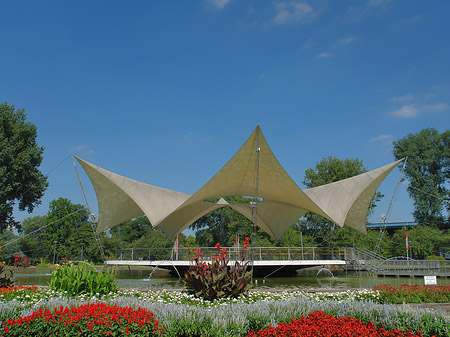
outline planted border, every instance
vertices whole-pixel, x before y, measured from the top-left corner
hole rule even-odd
[[[450,303],[450,286],[436,286],[422,285],[424,286],[416,285],[404,285],[396,287],[384,284],[379,286],[374,287],[374,291],[376,291],[380,294],[379,301],[381,303],[395,303],[399,304],[404,303]]]
[[[405,332],[402,330],[396,329],[389,331],[381,327],[377,327],[371,322],[366,323],[362,322],[358,319],[346,317],[341,317],[337,318],[332,315],[327,315],[322,311],[317,311],[309,314],[307,317],[303,316],[299,320],[294,319],[287,323],[282,323],[275,327],[269,326],[256,332],[252,330],[246,337],[264,337],[268,336],[291,337],[331,336],[356,336],[379,337],[424,337],[420,331],[415,334],[408,330]]]
[[[15,287],[15,290],[2,292],[6,296],[11,296],[12,300],[0,300],[0,320],[5,321],[30,315],[39,308],[53,310],[54,308],[78,306],[88,303],[104,303],[111,306],[138,308],[143,308],[154,313],[154,317],[164,326],[165,336],[246,336],[250,330],[258,331],[270,325],[275,326],[307,315],[312,312],[320,310],[336,317],[353,317],[365,322],[373,321],[376,327],[381,326],[390,331],[394,329],[422,331],[423,336],[450,336],[450,318],[447,313],[425,309],[418,309],[405,305],[377,304],[379,292],[370,290],[349,291],[334,293],[275,292],[253,292],[235,299],[223,299],[211,302],[183,292],[155,291],[144,292],[126,291],[105,295],[90,295],[68,296],[67,292],[60,292],[49,290],[33,290]]]
[[[80,306],[64,307],[56,308],[52,310],[39,308],[30,315],[8,320],[3,324],[3,328],[6,335],[11,337],[32,336],[49,336],[59,334],[67,336],[99,336],[103,335],[112,336],[126,335],[143,336],[162,336],[164,332],[158,321],[154,318],[153,313],[141,308],[135,309],[128,307],[122,307],[107,305],[103,303],[89,303]]]

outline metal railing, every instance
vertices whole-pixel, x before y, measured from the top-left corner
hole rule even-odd
[[[346,266],[347,270],[360,271],[367,271],[379,275],[411,276],[428,275],[433,275],[450,276],[450,261],[438,260],[417,260],[407,259],[404,257],[396,257],[387,259],[380,255],[368,250],[361,248],[348,248],[347,264]]]
[[[403,257],[387,259],[380,255],[368,250],[360,248],[334,248],[312,247],[253,247],[253,261],[296,261],[307,260],[311,261],[328,260],[341,260],[346,261],[345,269],[353,271],[367,271],[374,274],[381,275],[414,276],[419,275],[433,275],[450,276],[450,261],[436,260],[407,260]],[[191,261],[194,257],[194,248],[179,247],[177,252],[172,248],[129,248],[116,250],[115,256],[115,260],[124,261]],[[215,247],[201,247],[201,254],[204,261],[210,261],[217,255],[218,251]],[[241,249],[234,247],[222,247],[227,249],[227,258],[231,261],[237,261],[241,260]],[[250,247],[247,251],[248,260],[251,260],[252,249]]]
[[[295,247],[253,247],[253,258],[256,261],[296,260],[346,260],[348,248]],[[177,260],[177,261],[190,260],[194,257],[194,248],[188,248],[180,247],[177,252],[172,248],[136,248],[116,249],[115,256],[115,260],[144,261]],[[215,247],[201,247],[202,258],[206,261],[212,260],[212,257],[217,255],[218,251]],[[227,258],[232,261],[241,259],[241,249],[234,247],[221,247],[227,249]],[[249,259],[252,253],[252,251],[250,247],[247,251]]]
[[[393,274],[401,276],[414,275],[450,275],[450,261],[438,260],[417,260],[407,259],[404,257],[395,257],[384,261],[377,266],[377,273],[381,275],[386,274],[392,275]]]

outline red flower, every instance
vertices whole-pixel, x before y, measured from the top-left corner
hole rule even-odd
[[[266,329],[259,330],[258,332],[251,331],[248,336],[256,336],[260,337],[265,336],[291,336],[295,337],[324,336],[358,336],[381,337],[423,337],[422,333],[419,331],[414,335],[409,329],[405,332],[396,328],[390,332],[382,327],[376,328],[373,323],[365,323],[355,318],[341,317],[337,318],[331,315],[327,315],[322,311],[317,311],[309,314],[307,317],[303,316],[299,320],[294,319],[289,323],[282,323],[275,328],[269,325]]]

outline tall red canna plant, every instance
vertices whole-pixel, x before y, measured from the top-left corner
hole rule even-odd
[[[218,242],[215,247],[218,250],[216,255],[212,257],[212,262],[207,264],[203,259],[200,248],[195,249],[193,261],[188,270],[184,275],[184,281],[188,292],[192,294],[196,297],[211,301],[221,298],[226,298],[230,297],[235,298],[242,294],[246,294],[251,287],[251,279],[252,271],[248,271],[248,252],[249,238],[247,237],[244,243],[244,247],[240,252],[240,261],[235,261],[234,265],[229,266],[229,259],[227,255],[227,249],[222,247]]]

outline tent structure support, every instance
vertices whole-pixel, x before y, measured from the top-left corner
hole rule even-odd
[[[76,165],[74,157],[72,155],[73,162],[80,187],[82,194],[82,196],[86,205],[87,211],[88,209],[90,219],[91,227],[93,231],[94,237],[96,241],[101,255],[104,263],[105,269],[107,268],[107,263],[105,254],[102,246],[101,241],[96,229],[96,225],[95,222],[96,218],[94,213],[92,213],[88,202],[79,172]]]
[[[374,252],[378,254],[380,250],[380,246],[386,229],[386,222],[388,222],[388,220],[392,211],[393,206],[398,190],[399,184],[403,181],[403,177],[408,157],[406,157],[402,168],[400,176],[395,188],[388,207],[386,214],[382,218],[382,223],[380,228],[380,232],[377,239],[374,250]]]
[[[255,164],[254,173],[253,190],[253,194],[254,199],[251,203],[252,219],[252,229],[251,252],[252,274],[252,284],[253,282],[254,253],[254,248],[256,236],[256,229],[258,216],[257,214],[258,206],[259,190],[258,192],[259,184],[259,166],[260,144],[260,126],[258,125],[257,135],[256,140],[257,144],[256,145],[256,151]]]

